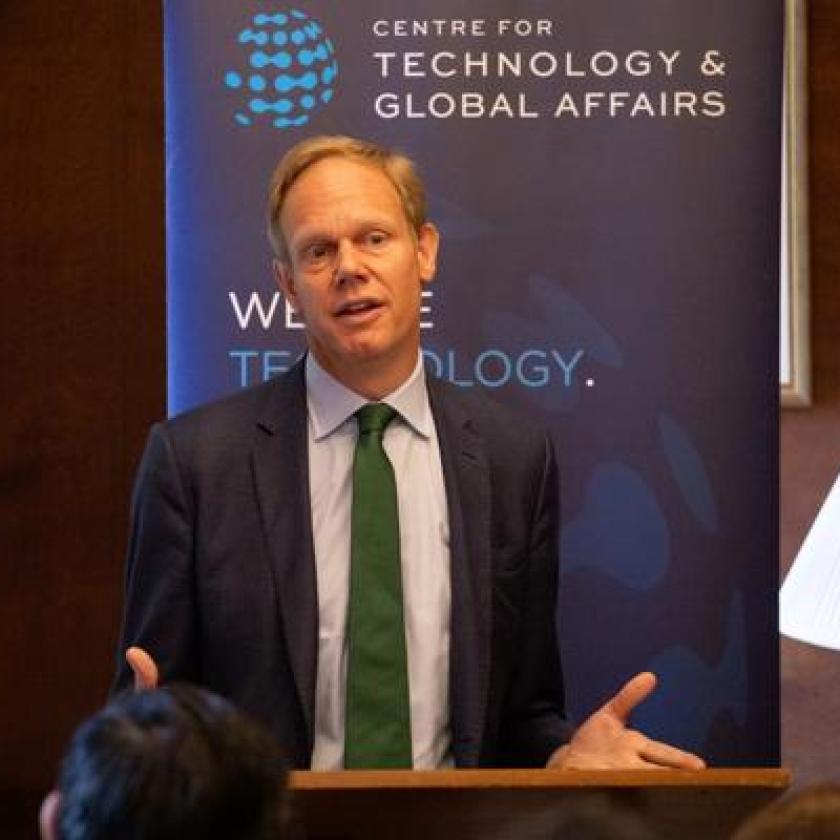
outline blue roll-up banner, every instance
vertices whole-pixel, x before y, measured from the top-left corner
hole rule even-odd
[[[314,133],[349,133],[403,149],[417,161],[430,193],[430,215],[443,232],[439,272],[424,301],[422,342],[432,371],[464,388],[481,388],[551,428],[561,465],[563,516],[558,623],[571,712],[577,719],[593,710],[632,674],[647,667],[660,675],[661,687],[633,719],[650,734],[698,752],[722,765],[775,765],[779,761],[777,628],[778,452],[778,303],[782,13],[781,0],[506,0],[301,1],[301,5],[223,0],[172,0],[165,4],[166,66],[169,406],[172,414],[287,370],[303,348],[303,332],[274,287],[264,232],[267,180],[277,160],[292,144]]]

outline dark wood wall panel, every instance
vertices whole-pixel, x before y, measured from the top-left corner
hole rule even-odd
[[[108,691],[118,619],[129,487],[148,423],[164,411],[164,301],[162,73],[160,3],[102,0],[52,0],[48,3],[3,3],[0,7],[0,157],[2,288],[0,455],[0,698],[0,790],[40,792],[50,784],[62,746],[78,721],[101,704]]]
[[[840,212],[838,206],[840,191],[840,7],[835,0],[809,0],[809,47],[811,272],[812,336],[814,404],[810,409],[783,412],[781,426],[781,572],[785,574],[824,498],[840,470]],[[837,687],[840,683],[840,654],[782,639],[782,717],[783,759],[793,769],[798,785],[821,779],[840,780],[840,764],[837,757],[836,740],[840,725],[840,705]]]

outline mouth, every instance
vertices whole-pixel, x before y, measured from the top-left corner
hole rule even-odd
[[[380,302],[373,299],[365,298],[344,303],[336,309],[333,313],[335,317],[348,320],[362,320],[379,311],[384,305]]]

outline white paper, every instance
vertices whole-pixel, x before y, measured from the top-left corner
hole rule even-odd
[[[780,590],[780,631],[788,637],[830,649],[840,650],[840,477],[838,477],[816,518]]]

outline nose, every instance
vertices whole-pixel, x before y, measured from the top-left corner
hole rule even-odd
[[[335,270],[335,278],[337,283],[342,283],[348,280],[363,280],[365,276],[364,266],[360,256],[353,242],[349,239],[343,239],[339,241],[336,253]]]

